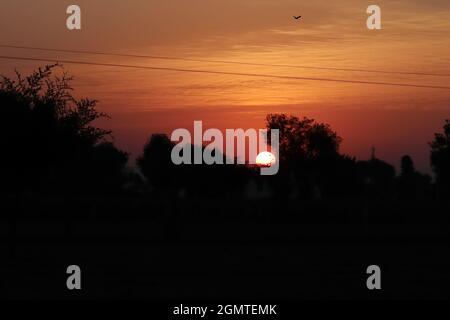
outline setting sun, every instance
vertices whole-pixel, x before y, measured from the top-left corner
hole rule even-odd
[[[270,167],[275,163],[276,159],[274,155],[270,152],[265,151],[258,154],[258,155],[256,158],[256,163],[258,166],[265,167]]]

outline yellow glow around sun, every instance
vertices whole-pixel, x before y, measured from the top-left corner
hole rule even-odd
[[[273,154],[270,152],[265,151],[258,154],[258,155],[256,158],[256,164],[260,166],[267,167],[268,167],[272,166],[275,162],[276,160],[274,154]]]

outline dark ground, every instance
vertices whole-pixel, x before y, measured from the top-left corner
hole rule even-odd
[[[415,211],[400,206],[380,204],[358,211],[356,202],[336,203],[329,202],[327,206],[293,201],[277,211],[275,203],[262,201],[246,203],[246,210],[232,211],[239,203],[229,201],[215,202],[211,199],[207,204],[157,201],[136,204],[133,211],[121,212],[118,198],[116,208],[87,205],[82,201],[75,201],[70,212],[59,212],[59,206],[35,206],[30,202],[20,208],[21,214],[1,222],[0,229],[2,261],[0,265],[0,297],[10,299],[127,299],[174,300],[190,299],[206,301],[238,300],[361,299],[450,299],[450,229],[438,209],[427,212],[427,221],[421,223],[414,213],[430,210],[429,204],[416,205]],[[82,290],[75,292],[66,289],[66,267],[73,264],[80,265],[82,272]],[[369,291],[366,287],[366,268],[371,264],[380,265],[382,274],[382,291]],[[60,207],[69,208],[66,201]],[[236,212],[232,217],[226,212]]]

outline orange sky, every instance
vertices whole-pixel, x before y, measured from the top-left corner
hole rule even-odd
[[[0,44],[182,57],[186,58],[319,67],[345,68],[450,74],[450,0],[335,1],[263,0],[136,0],[124,1],[2,0],[0,14]],[[203,120],[205,127],[232,128],[262,127],[265,115],[270,112],[286,112],[301,116],[309,116],[331,124],[344,139],[343,151],[361,158],[367,158],[373,145],[377,148],[377,155],[397,165],[402,154],[410,153],[421,170],[428,171],[428,142],[450,114],[450,90],[401,87],[207,74],[200,74],[73,65],[66,64],[66,68],[75,76],[76,96],[86,96],[100,100],[99,108],[113,116],[105,125],[114,130],[117,143],[122,148],[135,154],[140,151],[145,140],[151,132],[167,132],[180,127],[191,127],[193,120]],[[419,76],[264,66],[256,66],[85,55],[0,48],[1,55],[51,58],[189,69],[290,76],[449,86],[450,77]],[[66,9],[69,4],[79,4],[82,10],[82,31],[68,31],[65,26]],[[382,10],[382,31],[369,31],[366,27],[366,9],[369,4],[378,4]],[[25,73],[43,63],[0,60],[0,74],[11,75],[15,67]],[[303,15],[300,21],[294,20],[291,15]]]

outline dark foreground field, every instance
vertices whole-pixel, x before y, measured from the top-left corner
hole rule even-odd
[[[415,298],[434,299],[450,298],[450,232],[448,224],[441,221],[418,223],[411,213],[410,221],[396,208],[399,217],[395,223],[388,224],[376,221],[371,210],[362,210],[361,217],[357,211],[351,211],[345,219],[339,219],[324,208],[318,209],[330,222],[308,218],[308,212],[314,217],[311,207],[305,206],[292,212],[293,216],[302,214],[303,218],[284,216],[269,205],[258,202],[239,217],[224,218],[223,213],[232,204],[217,206],[216,216],[208,220],[204,216],[204,207],[169,205],[140,204],[138,211],[145,207],[150,211],[143,217],[130,211],[127,215],[105,216],[101,209],[86,210],[80,215],[65,213],[28,211],[18,219],[3,220],[0,229],[1,244],[0,283],[0,297],[11,299],[97,299],[110,298],[129,299],[222,301],[226,300],[273,300],[370,298],[392,299]],[[380,265],[382,273],[382,291],[373,292],[366,289],[366,268],[371,264]],[[66,267],[74,264],[80,266],[82,271],[82,290],[75,292],[66,289]],[[82,208],[74,206],[74,212]]]

